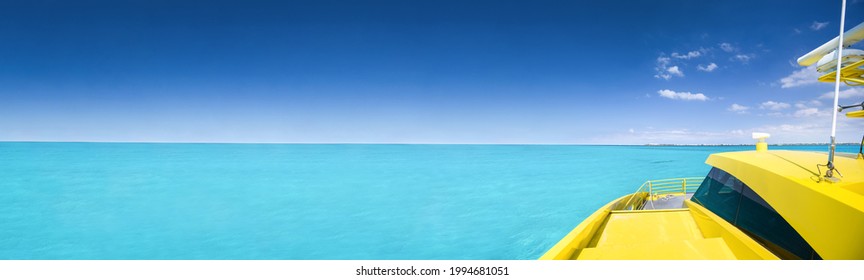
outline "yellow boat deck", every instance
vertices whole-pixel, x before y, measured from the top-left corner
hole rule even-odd
[[[605,222],[598,230],[586,248],[577,255],[575,259],[655,259],[659,258],[666,259],[738,259],[726,243],[721,237],[705,238],[695,221],[689,209],[678,209],[634,212],[630,211],[613,211]]]
[[[688,190],[692,184],[697,186],[701,181],[679,179],[676,183],[679,193],[670,193],[663,184],[664,180],[650,181],[643,184],[650,192],[642,192],[642,187],[635,193],[624,196],[609,203],[588,217],[539,259],[556,260],[574,259],[579,260],[685,260],[690,259],[705,260],[766,259],[779,259],[752,238],[702,206],[689,200],[692,194]]]

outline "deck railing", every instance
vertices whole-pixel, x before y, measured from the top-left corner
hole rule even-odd
[[[642,192],[646,187],[649,194],[650,195],[679,194],[683,194],[695,192],[695,191],[702,183],[705,177],[687,177],[683,178],[678,178],[654,180],[646,181],[636,192]]]
[[[704,179],[703,177],[684,177],[682,178],[676,178],[653,180],[646,181],[628,198],[624,204],[619,205],[615,208],[622,210],[639,210],[644,208],[645,202],[651,202],[659,196],[670,195],[684,195],[695,192],[697,188],[701,185]]]

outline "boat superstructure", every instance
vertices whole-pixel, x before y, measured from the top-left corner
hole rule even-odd
[[[632,193],[614,200],[593,213],[543,255],[540,259],[864,259],[864,152],[864,138],[857,154],[834,153],[834,131],[832,127],[830,152],[769,150],[765,140],[769,134],[754,133],[753,138],[759,140],[754,150],[711,154],[705,162],[712,167],[705,178],[684,178],[648,181]],[[805,66],[816,64],[822,75],[819,81],[836,83],[835,92],[839,93],[839,82],[855,87],[864,84],[864,51],[842,50],[864,39],[864,22],[804,56],[797,61]],[[835,105],[837,112],[847,110],[846,117],[864,118],[864,104],[845,106]]]
[[[816,165],[824,161],[826,153],[772,150],[720,153],[711,155],[706,162],[713,167],[706,177],[652,181],[647,182],[634,193],[621,197],[603,207],[587,218],[540,259],[822,259],[864,259],[864,210],[864,159],[858,159],[856,155],[841,154],[835,159],[836,169],[844,171],[844,177],[838,183],[822,180]]]

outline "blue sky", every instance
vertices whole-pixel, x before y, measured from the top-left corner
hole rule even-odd
[[[537,143],[542,144],[751,143],[750,132],[772,132],[771,143],[828,141],[831,99],[822,97],[833,85],[815,83],[816,71],[795,65],[795,59],[838,34],[840,1],[801,1],[206,1],[40,1],[0,2],[0,141],[268,142],[293,143]],[[860,140],[864,122],[841,120],[837,139],[846,143]],[[864,21],[864,1],[848,1],[847,29]],[[864,89],[847,88],[840,104],[858,103],[864,99]]]

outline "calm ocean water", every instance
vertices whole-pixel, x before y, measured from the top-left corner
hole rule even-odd
[[[536,259],[590,213],[614,198],[633,191],[646,179],[705,175],[710,168],[702,162],[710,153],[754,149],[748,146],[707,147],[483,145],[351,145],[24,143],[0,143],[0,259]],[[782,148],[824,151],[826,146],[797,146]],[[840,146],[840,151],[857,152],[857,146]]]

